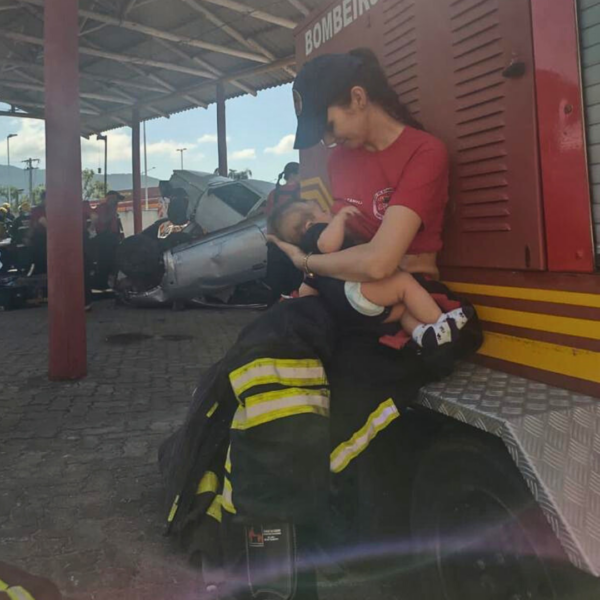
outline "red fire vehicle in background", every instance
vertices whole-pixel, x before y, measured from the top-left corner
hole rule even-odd
[[[600,274],[597,267],[600,254],[600,0],[427,0],[337,0],[323,4],[296,32],[298,66],[320,54],[367,46],[375,51],[399,95],[426,128],[445,142],[452,156],[451,186],[441,263],[443,280],[454,290],[472,299],[485,326],[485,342],[474,364],[462,365],[450,379],[422,390],[418,404],[424,407],[406,420],[408,467],[392,470],[411,495],[398,501],[410,509],[412,534],[429,566],[423,581],[429,600],[597,598],[600,590],[600,490]],[[326,147],[301,152],[302,196],[325,205],[332,203],[326,174]]]

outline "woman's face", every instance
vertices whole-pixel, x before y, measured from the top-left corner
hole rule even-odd
[[[367,141],[368,127],[366,94],[363,89],[358,87],[352,89],[351,98],[351,103],[347,106],[330,106],[328,109],[328,122],[326,131],[323,137],[323,141],[326,146],[340,145],[348,148],[355,149],[364,146]]]

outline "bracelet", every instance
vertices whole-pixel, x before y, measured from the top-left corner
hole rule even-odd
[[[303,270],[305,274],[309,277],[315,277],[315,274],[309,269],[308,262],[309,258],[314,254],[311,252],[307,254],[306,254],[303,261]]]

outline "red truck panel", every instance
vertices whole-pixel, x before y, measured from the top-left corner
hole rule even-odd
[[[348,1],[330,3],[299,32],[297,49],[300,63],[321,53],[347,51],[358,46],[369,46],[378,54],[394,87],[424,125],[447,143],[452,159],[452,178],[442,265],[520,269],[544,269],[545,265],[535,110],[535,94],[529,4],[520,0],[371,0],[362,15],[351,11],[356,3]],[[310,180],[318,176],[324,179],[324,149],[318,148],[302,153],[303,178]],[[326,42],[322,33],[329,18],[345,8],[349,17],[356,17]]]

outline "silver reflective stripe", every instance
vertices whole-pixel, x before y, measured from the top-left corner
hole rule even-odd
[[[329,410],[329,398],[324,395],[310,395],[300,394],[285,398],[268,401],[255,405],[246,407],[245,411],[247,419],[254,419],[268,413],[276,413],[280,410],[300,406],[314,406]]]
[[[279,383],[290,386],[301,385],[305,386],[320,385],[325,385],[327,381],[324,369],[320,361],[315,359],[281,359],[265,358],[256,360],[230,373],[230,381],[237,396],[254,386],[272,383]]]
[[[232,429],[246,429],[282,418],[303,414],[314,414],[327,417],[329,413],[329,396],[327,390],[303,390],[292,388],[250,397],[247,400],[249,407],[240,406],[236,412],[232,424]]]
[[[221,504],[223,509],[232,514],[236,514],[236,510],[233,504],[232,495],[232,487],[231,483],[227,477],[225,476],[222,496],[222,500]]]

